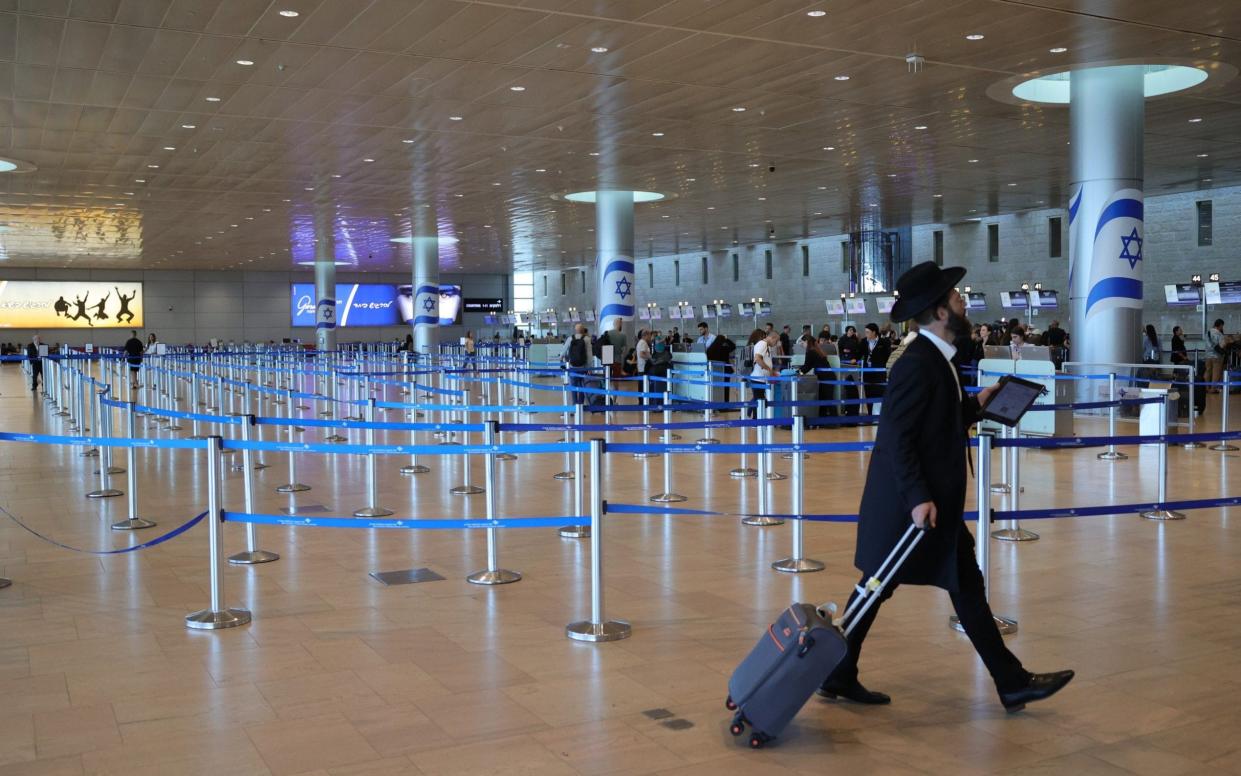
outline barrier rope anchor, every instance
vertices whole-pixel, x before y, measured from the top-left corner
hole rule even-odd
[[[210,572],[210,608],[186,615],[185,620],[187,628],[210,630],[230,628],[248,624],[251,620],[251,613],[243,609],[226,608],[223,603],[223,584],[222,527],[219,486],[220,470],[220,437],[210,437],[210,446],[206,449],[207,463],[208,512],[207,521],[209,536]]]
[[[990,535],[991,519],[991,506],[989,482],[991,475],[991,457],[993,434],[989,431],[982,431],[978,436],[978,460],[975,480],[978,518],[976,549],[977,560],[984,582],[984,597],[989,603],[990,595],[990,541],[986,538]],[[1018,630],[1018,622],[1014,619],[997,615],[992,614],[998,631],[1003,635],[1015,634]],[[949,617],[950,627],[960,632],[965,632],[956,614]]]
[[[521,580],[522,575],[518,572],[499,567],[497,555],[497,530],[493,525],[486,528],[487,552],[487,569],[468,575],[467,582],[479,585],[499,585],[513,583]],[[496,490],[495,479],[494,453],[489,452],[484,456],[486,481],[485,500],[486,517],[490,522],[496,518],[495,501]],[[487,445],[494,448],[497,422],[489,421],[486,425],[485,437]]]
[[[590,508],[591,616],[589,620],[573,622],[566,626],[566,636],[572,640],[595,643],[621,640],[629,637],[633,630],[628,622],[620,620],[606,620],[604,614],[602,531],[603,500],[601,490],[601,460],[604,448],[604,441],[596,439],[590,442]]]
[[[792,523],[792,553],[790,557],[773,562],[770,566],[777,571],[787,573],[802,573],[822,571],[826,568],[823,562],[804,557],[803,521],[799,519]],[[804,492],[803,487],[804,455],[797,453],[793,459],[793,514],[800,518],[804,513]],[[793,439],[794,445],[801,445],[804,441],[804,418],[799,416],[794,418]]]

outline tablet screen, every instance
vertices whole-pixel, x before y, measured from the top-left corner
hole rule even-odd
[[[983,409],[983,417],[1010,426],[1016,425],[1028,409],[1045,389],[1040,384],[1010,378],[1002,382]]]

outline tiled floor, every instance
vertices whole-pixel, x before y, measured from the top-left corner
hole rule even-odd
[[[851,524],[807,524],[807,553],[827,563],[826,572],[793,577],[767,568],[789,552],[790,526],[751,529],[732,517],[612,517],[605,531],[607,613],[634,623],[630,640],[590,646],[565,639],[563,626],[589,612],[588,545],[540,528],[500,534],[500,563],[524,573],[522,582],[498,588],[472,587],[463,578],[486,565],[483,532],[262,529],[259,543],[283,556],[276,564],[226,570],[226,600],[253,610],[253,624],[221,633],[189,631],[182,616],[207,605],[207,540],[204,526],[150,550],[115,556],[89,556],[51,546],[0,516],[0,562],[14,586],[0,592],[0,776],[15,774],[753,774],[812,773],[901,774],[1239,774],[1241,758],[1241,544],[1235,508],[1194,511],[1187,521],[1159,524],[1130,515],[1031,522],[1042,539],[1021,545],[993,542],[994,608],[1021,621],[1010,645],[1034,671],[1074,667],[1079,676],[1059,697],[1007,716],[965,638],[947,628],[948,596],[933,589],[905,588],[884,608],[863,658],[863,679],[895,697],[890,707],[867,708],[813,699],[777,744],[754,753],[729,736],[723,701],[728,674],[772,618],[789,600],[843,600],[854,580]],[[92,502],[95,460],[66,449],[0,442],[0,505],[39,531],[72,546],[108,550],[163,533],[205,509],[203,454],[154,450],[139,453],[140,511],[161,526],[131,535],[107,529],[125,514],[124,498]],[[1087,450],[1024,453],[1022,506],[1118,503],[1155,497],[1156,452],[1134,450],[1126,462],[1104,463]],[[298,477],[315,488],[291,498],[271,490],[287,479],[283,457],[268,456],[271,467],[258,473],[259,512],[312,503],[346,515],[365,504],[364,467],[358,459],[303,456]],[[481,516],[484,498],[447,495],[462,478],[455,458],[424,459],[433,473],[404,478],[395,471],[406,460],[380,459],[381,502],[407,517]],[[563,458],[543,455],[497,464],[499,507],[505,515],[565,515],[572,510],[572,484],[554,480]],[[732,512],[755,508],[755,482],[729,479],[735,456],[676,457],[674,489],[692,497],[684,506]],[[815,455],[806,462],[806,510],[852,513],[865,475],[866,454]],[[1172,497],[1236,494],[1236,454],[1175,449],[1169,452]],[[15,367],[0,368],[0,429],[62,433],[63,423],[24,390]],[[602,484],[609,501],[639,503],[662,488],[662,460],[608,456]],[[368,572],[426,566],[446,580],[384,588]],[[226,469],[225,506],[241,509],[241,474]],[[810,441],[857,439],[855,429],[810,433]],[[226,525],[227,552],[243,549],[243,529]],[[775,510],[788,510],[790,482],[775,483]]]

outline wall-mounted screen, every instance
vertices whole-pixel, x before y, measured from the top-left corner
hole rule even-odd
[[[504,300],[501,298],[489,298],[464,298],[462,308],[464,312],[502,312],[504,305]]]
[[[1241,281],[1222,281],[1218,282],[1209,282],[1203,285],[1206,304],[1236,304],[1241,303]]]
[[[707,305],[703,304],[705,305],[701,305],[702,318],[715,318],[715,305]]]
[[[1164,286],[1166,304],[1170,306],[1194,306],[1201,302],[1198,287],[1192,284],[1168,284]],[[1208,283],[1206,295],[1209,303],[1211,295],[1209,289],[1212,284]]]
[[[652,306],[650,309],[650,320],[662,320],[662,309],[658,306]]]
[[[681,320],[681,307],[674,305],[668,307],[669,314],[669,318],[673,320]]]
[[[361,283],[361,284],[336,284],[336,320],[338,328],[347,328],[408,325],[414,318],[415,299],[412,285]],[[291,325],[295,327],[313,327],[316,323],[316,301],[314,283],[292,283],[291,288]],[[438,303],[439,326],[460,324],[461,304],[461,288],[455,285],[441,285]],[[428,299],[428,304],[434,304],[433,299]]]
[[[845,315],[845,309],[843,300],[836,300],[830,299],[825,301],[828,315]]]
[[[761,301],[758,304],[758,310],[757,314],[761,317],[770,316],[772,312],[772,306],[771,302]]]
[[[584,320],[587,322],[595,322],[595,312],[592,308],[584,312]]]
[[[885,315],[890,313],[895,303],[895,297],[876,297],[875,300],[878,313]]]
[[[1010,292],[1001,292],[1001,304],[1004,309],[1027,309],[1029,306],[1029,296],[1027,291],[1012,291]]]
[[[986,296],[984,292],[967,292],[965,301],[967,310],[975,311],[982,311],[987,309]]]
[[[864,298],[853,297],[845,300],[845,307],[848,314],[853,315],[865,315],[867,311]]]
[[[65,328],[143,328],[143,284],[139,282],[0,280],[0,328],[23,328],[42,329]]]
[[[581,312],[575,309],[570,311],[570,318],[571,322],[576,323],[581,322]]]
[[[753,317],[755,306],[753,302],[741,302],[739,305],[740,315],[746,317]]]
[[[1029,298],[1034,308],[1044,309],[1054,309],[1058,307],[1058,293],[1054,290],[1037,289],[1030,293]]]
[[[638,309],[638,316],[639,320],[650,320],[650,308],[643,307]]]
[[[717,305],[716,304],[718,317],[722,319],[727,318],[731,318],[733,314],[733,307],[731,303],[722,303]]]

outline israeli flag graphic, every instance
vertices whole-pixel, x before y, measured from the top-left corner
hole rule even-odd
[[[415,294],[413,323],[414,327],[423,326],[440,326],[439,309],[440,289],[438,285],[424,285],[418,286]]]
[[[622,256],[600,257],[597,261],[598,274],[597,293],[597,303],[599,332],[610,331],[614,325],[613,321],[618,318],[625,321],[632,320],[635,315],[635,289],[634,263],[632,257]]]
[[[1126,188],[1114,192],[1102,202],[1096,213],[1081,212],[1081,191],[1070,203],[1071,223],[1081,218],[1087,219],[1079,228],[1082,241],[1092,254],[1090,262],[1075,261],[1075,267],[1090,268],[1086,290],[1085,315],[1088,326],[1092,318],[1107,311],[1120,308],[1141,309],[1143,293],[1142,274],[1144,227],[1144,199],[1141,190]]]

